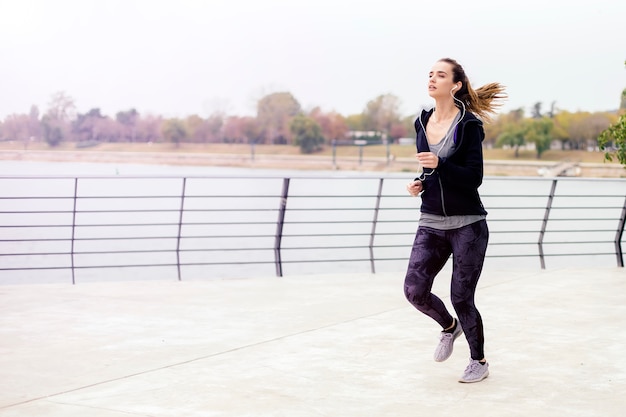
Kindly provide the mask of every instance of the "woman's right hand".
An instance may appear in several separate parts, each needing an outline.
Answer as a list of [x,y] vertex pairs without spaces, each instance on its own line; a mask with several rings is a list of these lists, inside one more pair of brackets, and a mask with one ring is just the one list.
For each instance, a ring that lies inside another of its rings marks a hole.
[[421,191],[422,193],[423,187],[422,181],[418,180],[416,180],[411,182],[406,186],[407,190],[411,196],[418,196]]

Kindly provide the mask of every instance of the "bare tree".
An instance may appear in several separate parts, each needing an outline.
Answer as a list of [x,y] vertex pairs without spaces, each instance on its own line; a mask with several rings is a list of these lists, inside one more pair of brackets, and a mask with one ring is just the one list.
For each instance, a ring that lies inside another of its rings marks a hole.
[[399,111],[400,105],[400,101],[397,96],[390,94],[384,94],[368,102],[363,112],[364,122],[366,130],[371,130],[381,132],[387,135],[391,133],[392,126],[396,124],[401,124],[401,117]]
[[257,105],[257,120],[266,143],[277,144],[282,144],[291,143],[291,132],[289,126],[291,119],[297,115],[301,110],[301,106],[291,93],[287,92],[280,92],[267,95],[260,100]]
[[47,111],[42,120],[42,127],[44,139],[51,146],[56,146],[69,137],[70,131],[70,122],[76,117],[76,112],[74,100],[63,92],[58,92],[53,94]]
[[61,91],[53,94],[48,105],[48,109],[47,114],[51,119],[65,122],[73,120],[76,116],[76,109],[74,99],[69,96],[64,92]]

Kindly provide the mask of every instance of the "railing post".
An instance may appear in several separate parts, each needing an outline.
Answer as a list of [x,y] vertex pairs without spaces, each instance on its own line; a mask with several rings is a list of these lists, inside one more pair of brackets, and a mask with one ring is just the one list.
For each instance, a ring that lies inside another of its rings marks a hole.
[[545,258],[543,248],[543,242],[552,205],[554,197],[557,184],[557,179],[552,180],[552,184],[545,211],[541,229],[539,236],[538,244],[539,248],[539,254],[541,266],[542,270],[546,268],[545,263]]
[[375,237],[376,235],[377,222],[380,206],[383,184],[384,179],[380,177],[379,183],[374,211],[374,216],[372,222],[372,227],[370,237],[369,248],[371,268],[371,272],[375,275],[375,268],[374,249],[373,251]]
[[71,260],[71,264],[72,284],[75,285],[75,240],[76,220],[77,198],[78,182],[78,178],[74,178],[74,190],[73,201],[72,220],[71,243],[71,249],[70,254]]
[[626,199],[625,197],[622,213],[619,220],[615,240],[615,246],[616,250],[617,262],[618,267],[624,267],[623,250],[622,252],[621,242],[626,222]]
[[281,195],[275,238],[274,250],[275,254],[275,261],[276,273],[279,278],[283,276],[282,266],[281,247],[285,214],[286,210],[287,200],[289,192],[290,178],[283,178],[283,185]]
[[186,177],[183,178],[182,187],[181,200],[180,204],[179,217],[177,238],[176,253],[177,262],[178,280],[182,281],[181,269],[180,254],[181,237],[183,220],[184,210],[184,206],[186,191]]

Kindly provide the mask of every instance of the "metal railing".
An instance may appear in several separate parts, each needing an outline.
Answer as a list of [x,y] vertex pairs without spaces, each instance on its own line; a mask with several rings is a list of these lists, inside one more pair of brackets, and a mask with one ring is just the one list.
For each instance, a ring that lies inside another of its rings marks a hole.
[[[376,272],[382,266],[400,271],[406,266],[417,224],[420,198],[410,198],[404,189],[408,177],[177,177],[0,177],[0,279],[12,276],[13,282],[31,274],[70,273],[72,284],[77,282],[79,272],[110,270],[114,275],[126,270],[133,274],[155,275],[148,269],[160,267],[181,281],[186,277],[221,277],[271,273],[280,276],[289,273],[304,273],[342,270]],[[568,266],[585,257],[596,264],[624,266],[623,245],[626,216],[626,180],[597,179],[488,177],[481,188],[481,195],[489,214],[490,240],[487,259],[522,265],[535,258],[541,268],[546,268],[546,261],[566,257]]]

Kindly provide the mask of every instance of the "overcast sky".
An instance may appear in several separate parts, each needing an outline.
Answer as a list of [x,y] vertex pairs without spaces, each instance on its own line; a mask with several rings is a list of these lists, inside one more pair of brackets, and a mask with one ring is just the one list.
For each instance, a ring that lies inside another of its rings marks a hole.
[[403,115],[412,115],[432,103],[426,92],[427,75],[433,63],[442,56],[456,58],[464,67],[474,87],[497,80],[507,86],[509,97],[503,112],[541,102],[545,111],[554,100],[558,109],[573,111],[602,111],[618,109],[621,91],[626,87],[626,27],[626,0],[607,0],[556,2],[547,0],[505,1],[501,0],[443,1],[398,0],[73,0],[0,0],[0,120],[12,113],[27,113],[33,104],[45,113],[52,94],[61,90],[74,99],[79,113],[98,106],[106,116],[135,107],[141,114],[154,113],[176,118],[196,114],[205,117],[218,110],[235,115],[254,115],[257,100],[270,92],[290,91],[306,110],[316,106],[346,115],[362,112],[367,102],[386,92],[400,97]]

